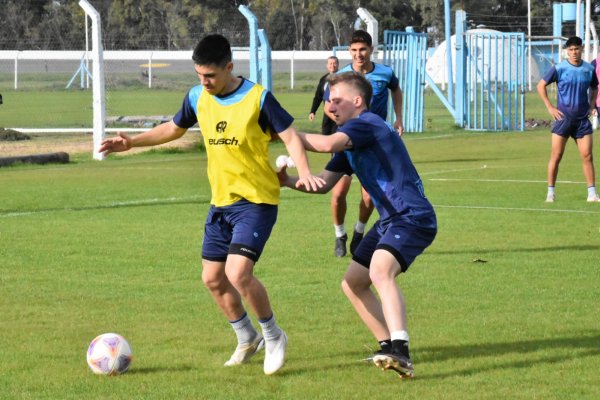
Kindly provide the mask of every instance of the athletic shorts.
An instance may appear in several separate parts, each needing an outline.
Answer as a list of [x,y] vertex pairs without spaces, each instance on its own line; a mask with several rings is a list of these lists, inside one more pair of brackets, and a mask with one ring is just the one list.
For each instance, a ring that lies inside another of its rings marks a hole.
[[589,134],[592,134],[593,130],[592,125],[588,118],[578,119],[573,119],[566,117],[561,120],[553,121],[551,129],[552,133],[556,134],[562,137],[567,138],[571,137],[575,139],[578,139]]
[[[369,269],[374,250],[382,249],[386,250],[393,254],[401,266],[402,272],[406,271],[418,255],[420,255],[433,241],[438,230],[434,228],[424,228],[413,224],[402,217],[392,217],[385,221],[378,220],[362,239],[353,256],[353,260]],[[435,219],[433,219],[433,224],[435,227]]]
[[255,262],[257,262],[270,235],[277,218],[278,206],[274,205],[252,203],[246,200],[241,200],[231,205],[223,207],[211,206],[206,219],[202,249],[202,258],[211,261],[224,262],[229,254],[243,255]]

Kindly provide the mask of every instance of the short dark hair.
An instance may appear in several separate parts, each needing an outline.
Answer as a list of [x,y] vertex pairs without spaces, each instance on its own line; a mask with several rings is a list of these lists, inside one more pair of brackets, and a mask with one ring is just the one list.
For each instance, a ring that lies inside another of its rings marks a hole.
[[192,58],[196,65],[213,65],[221,67],[225,67],[228,63],[232,61],[232,53],[229,41],[224,36],[217,34],[212,34],[204,37],[195,47]]
[[353,32],[351,39],[350,44],[357,43],[364,43],[368,45],[370,47],[372,47],[372,39],[371,35],[367,32],[363,30],[357,30]]
[[329,85],[332,86],[341,83],[345,83],[349,85],[358,90],[359,94],[363,97],[367,109],[369,109],[373,91],[371,84],[363,75],[353,71],[336,74],[332,76],[328,79]]
[[567,48],[571,46],[582,46],[582,40],[580,37],[576,36],[571,36],[573,37],[568,38],[564,46],[564,48]]

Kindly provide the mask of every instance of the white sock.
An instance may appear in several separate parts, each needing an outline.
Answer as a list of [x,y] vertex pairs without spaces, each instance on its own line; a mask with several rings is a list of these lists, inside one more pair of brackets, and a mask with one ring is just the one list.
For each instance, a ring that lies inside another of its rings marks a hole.
[[275,345],[274,341],[278,339],[282,333],[281,329],[276,322],[273,314],[269,319],[265,320],[259,320],[259,323],[262,329],[266,347],[268,351],[272,351],[274,345]]
[[236,334],[239,344],[244,344],[251,343],[255,339],[258,334],[246,312],[242,317],[235,321],[229,321]]
[[336,238],[338,238],[343,236],[346,234],[344,224],[336,225],[334,223],[334,227]]
[[354,230],[359,233],[363,234],[365,230],[366,224],[359,221],[357,221],[355,225]]
[[391,339],[392,341],[397,340],[409,341],[409,336],[406,330],[401,330],[399,331],[392,331],[391,334]]
[[555,187],[553,186],[548,186],[548,195],[554,195],[555,189]]

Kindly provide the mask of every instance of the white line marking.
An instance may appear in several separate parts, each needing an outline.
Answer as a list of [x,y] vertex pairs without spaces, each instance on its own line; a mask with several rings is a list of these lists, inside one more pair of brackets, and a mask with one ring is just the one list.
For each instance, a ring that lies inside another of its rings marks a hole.
[[[461,181],[484,182],[495,182],[518,183],[545,183],[548,181],[542,180],[525,180],[507,179],[503,180],[499,179],[473,179],[451,178],[430,178],[429,181]],[[569,181],[557,181],[557,183],[562,184],[584,184],[587,182]]]
[[530,208],[510,207],[503,207],[481,206],[454,205],[434,205],[434,208],[450,208],[469,209],[478,210],[476,209],[487,210],[510,211],[546,212],[563,213],[597,214],[600,214],[600,211],[577,210],[559,209]]
[[458,172],[471,171],[476,170],[487,169],[486,165],[481,167],[474,167],[458,169],[434,171],[422,173],[421,172],[418,174],[422,176],[439,174],[453,172]]

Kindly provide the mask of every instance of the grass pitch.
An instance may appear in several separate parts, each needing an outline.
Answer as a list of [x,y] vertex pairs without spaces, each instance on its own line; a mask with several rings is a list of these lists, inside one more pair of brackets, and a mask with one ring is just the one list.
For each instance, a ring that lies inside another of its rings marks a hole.
[[[361,361],[376,344],[341,292],[339,284],[350,258],[335,259],[328,195],[309,195],[283,189],[278,223],[255,271],[269,291],[277,319],[290,336],[287,364],[275,377],[262,374],[262,354],[236,369],[222,367],[235,347],[234,334],[200,281],[200,250],[203,222],[210,200],[205,155],[197,150],[179,153],[157,152],[110,158],[103,162],[90,161],[90,154],[76,155],[72,164],[51,166],[19,166],[0,169],[0,399],[239,399],[363,399],[383,396],[413,399],[600,399],[597,372],[600,368],[600,331],[597,320],[600,276],[597,271],[600,246],[600,206],[585,202],[586,191],[576,147],[570,142],[560,168],[556,204],[545,204],[545,170],[550,146],[546,129],[519,133],[474,133],[456,129],[440,107],[425,111],[432,124],[425,134],[406,134],[405,140],[439,218],[439,234],[432,246],[398,280],[406,295],[415,379],[404,382]],[[113,331],[124,335],[133,347],[134,359],[130,372],[115,378],[92,375],[84,358],[88,343],[100,333]],[[305,130],[318,128],[305,119],[310,93],[280,98]],[[357,216],[358,186],[352,186],[346,226],[350,229]],[[329,156],[312,154],[311,161],[314,172],[323,168]],[[272,148],[273,159],[285,149],[277,143]]]

